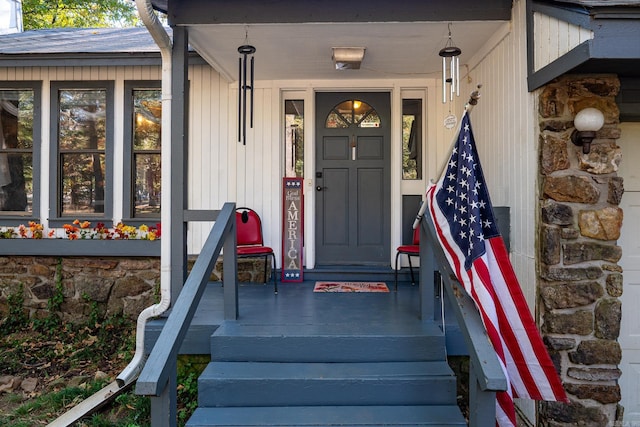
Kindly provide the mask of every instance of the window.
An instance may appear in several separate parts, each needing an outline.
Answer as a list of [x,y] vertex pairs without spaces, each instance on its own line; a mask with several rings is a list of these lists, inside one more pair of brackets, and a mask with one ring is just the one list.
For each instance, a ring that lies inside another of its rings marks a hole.
[[339,104],[333,108],[327,117],[325,124],[325,128],[346,128],[354,126],[357,127],[380,127],[380,118],[375,109],[365,102],[358,100],[347,100]]
[[402,178],[405,180],[422,180],[422,99],[403,99],[402,103],[403,107],[402,118],[402,150],[403,172]]
[[113,150],[113,82],[52,82],[51,88],[53,101],[58,108],[52,109],[52,171],[56,172],[57,179],[51,184],[52,204],[51,209],[54,222],[56,218],[99,218],[103,220],[110,218],[112,211],[111,205],[113,188],[112,166]]
[[304,100],[285,100],[285,177],[304,177]]
[[18,223],[23,221],[25,217],[33,217],[39,213],[39,182],[38,178],[40,137],[40,112],[41,82],[22,82],[8,83],[4,82],[0,88],[0,214],[5,219],[12,217],[19,217]]
[[162,108],[160,82],[156,81],[148,82],[130,81],[125,83],[125,118],[129,126],[125,126],[125,147],[124,196],[125,216],[129,215],[130,219],[146,219],[150,218],[159,219],[161,206],[161,114]]

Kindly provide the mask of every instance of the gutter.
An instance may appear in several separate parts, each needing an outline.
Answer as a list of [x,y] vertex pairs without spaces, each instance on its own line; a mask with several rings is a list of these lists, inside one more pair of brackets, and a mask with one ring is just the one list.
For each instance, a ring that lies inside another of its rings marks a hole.
[[133,358],[124,370],[117,376],[116,380],[119,386],[123,387],[135,381],[144,366],[146,359],[144,348],[144,338],[147,321],[162,314],[169,308],[171,300],[171,198],[171,109],[172,94],[171,90],[172,74],[172,42],[154,11],[150,0],[135,0],[139,16],[160,49],[162,61],[162,102],[161,153],[162,170],[161,185],[162,190],[161,199],[161,222],[163,230],[161,240],[160,302],[143,310],[138,317],[136,332],[136,350]]

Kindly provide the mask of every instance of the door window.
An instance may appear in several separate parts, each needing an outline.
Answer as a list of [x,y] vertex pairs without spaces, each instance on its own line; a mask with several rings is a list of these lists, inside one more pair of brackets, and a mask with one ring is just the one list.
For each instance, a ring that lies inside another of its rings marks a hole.
[[346,100],[333,107],[326,118],[325,123],[325,128],[339,128],[358,127],[365,128],[380,127],[381,120],[375,109],[365,102],[358,100]]

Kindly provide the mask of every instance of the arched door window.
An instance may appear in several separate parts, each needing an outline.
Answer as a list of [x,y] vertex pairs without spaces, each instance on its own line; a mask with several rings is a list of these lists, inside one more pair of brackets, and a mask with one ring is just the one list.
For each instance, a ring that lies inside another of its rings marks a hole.
[[329,113],[325,121],[325,128],[340,128],[359,127],[363,128],[380,127],[380,118],[375,109],[365,102],[358,100],[346,100],[333,107]]

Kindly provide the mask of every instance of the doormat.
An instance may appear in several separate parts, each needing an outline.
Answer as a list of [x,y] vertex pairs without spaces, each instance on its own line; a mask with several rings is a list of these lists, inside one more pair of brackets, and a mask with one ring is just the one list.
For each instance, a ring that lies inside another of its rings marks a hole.
[[386,284],[381,282],[322,282],[320,281],[315,283],[314,292],[386,292],[390,292]]

